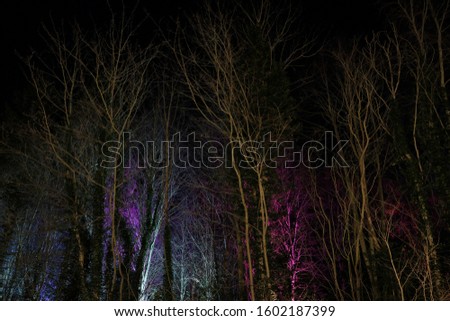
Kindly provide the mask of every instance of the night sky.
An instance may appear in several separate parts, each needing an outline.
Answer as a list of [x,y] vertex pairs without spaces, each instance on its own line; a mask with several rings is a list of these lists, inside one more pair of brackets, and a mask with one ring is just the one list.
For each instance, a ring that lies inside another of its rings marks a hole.
[[[16,0],[2,3],[0,12],[2,53],[1,66],[1,91],[2,109],[5,101],[10,101],[18,89],[22,87],[23,81],[23,65],[20,60],[20,55],[26,57],[33,50],[38,51],[45,50],[42,39],[39,35],[43,24],[48,24],[53,20],[57,26],[62,22],[66,25],[76,21],[88,30],[93,27],[93,22],[98,25],[107,22],[110,17],[107,0],[88,0],[48,1],[44,2],[27,0]],[[375,1],[340,0],[316,0],[312,1],[302,1],[301,8],[305,22],[305,26],[315,33],[321,34],[323,38],[331,39],[336,38],[348,38],[354,36],[361,36],[379,28],[381,22],[379,6]],[[148,13],[149,19],[145,26],[150,29],[149,38],[152,34],[152,28],[161,21],[166,21],[199,6],[202,0],[166,0],[162,1],[150,0],[124,1],[126,10],[130,11],[137,2],[138,8],[137,12],[138,19]],[[119,11],[122,5],[120,1],[114,0],[110,2],[114,11]]]

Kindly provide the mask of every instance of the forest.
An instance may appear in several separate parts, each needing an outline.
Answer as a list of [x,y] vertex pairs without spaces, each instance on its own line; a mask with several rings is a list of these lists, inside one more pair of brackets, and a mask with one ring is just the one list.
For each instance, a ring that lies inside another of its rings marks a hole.
[[302,13],[295,5],[266,0],[242,2],[237,1],[205,1],[202,6],[156,26],[158,31],[146,36],[148,24],[133,17],[133,12],[111,10],[109,23],[87,30],[77,23],[61,25],[58,21],[42,26],[42,49],[21,58],[27,83],[13,103],[3,107],[0,123],[0,300],[424,300],[450,300],[450,174],[448,158],[450,146],[450,0],[402,0],[387,2],[381,10],[386,18],[380,30],[346,39],[325,37],[304,25]]

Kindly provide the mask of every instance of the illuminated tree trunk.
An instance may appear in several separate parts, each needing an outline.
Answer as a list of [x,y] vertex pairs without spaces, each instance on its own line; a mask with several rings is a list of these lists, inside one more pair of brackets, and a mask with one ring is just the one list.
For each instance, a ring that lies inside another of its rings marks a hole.
[[[164,176],[164,202],[163,207],[164,229],[163,235],[164,245],[164,277],[163,281],[164,295],[165,300],[174,300],[173,285],[173,275],[171,235],[171,228],[169,208],[170,190],[172,170],[172,161],[169,143],[165,144],[165,149],[162,153],[165,157],[165,164],[163,178]],[[165,141],[170,141],[169,133],[170,135],[170,109],[173,106],[163,106],[164,110],[164,133]]]
[[144,270],[145,264],[145,260],[149,254],[152,241],[152,236],[157,226],[157,212],[159,207],[160,197],[157,198],[156,204],[152,204],[154,199],[153,180],[153,170],[148,169],[149,174],[146,175],[147,181],[146,202],[145,207],[146,211],[143,219],[141,223],[142,238],[141,239],[141,248],[138,256],[136,268],[136,277],[134,291],[139,294],[140,299],[146,288],[146,278]]
[[268,230],[269,218],[266,200],[265,191],[263,184],[263,175],[262,173],[263,169],[261,164],[257,171],[258,188],[259,198],[259,208],[261,219],[262,230],[261,241],[263,265],[264,277],[263,276],[264,290],[264,299],[269,300],[271,296],[271,287],[270,270],[268,252],[268,247],[267,243],[268,239]]
[[246,258],[248,266],[248,270],[249,288],[250,299],[253,301],[256,299],[255,294],[255,289],[253,277],[253,269],[252,254],[250,242],[250,223],[249,212],[242,180],[241,172],[239,168],[236,159],[235,150],[233,147],[232,152],[232,165],[234,170],[237,177],[239,190],[241,201],[242,206],[244,213],[244,230],[245,246]]
[[[66,270],[64,271],[68,273],[62,275],[63,283],[67,277],[69,287],[73,287],[73,291],[66,288],[70,296],[65,300],[88,300],[89,296],[86,283],[86,236],[83,230],[83,223],[81,220],[82,215],[79,210],[77,191],[77,183],[74,171],[67,170],[65,177],[65,189],[67,201],[67,212],[69,224],[69,238],[66,244],[68,248],[66,256]],[[67,150],[70,156],[72,149],[71,136],[66,137],[67,143]],[[72,159],[65,160],[72,168]],[[70,132],[70,123],[66,125],[69,127],[69,134]]]
[[428,208],[423,178],[418,162],[421,161],[414,158],[414,153],[409,150],[406,130],[402,115],[400,111],[400,106],[394,102],[392,109],[393,122],[396,126],[393,132],[393,136],[396,142],[396,147],[399,159],[404,163],[403,172],[405,177],[411,184],[414,198],[417,205],[424,231],[421,235],[423,242],[422,242],[426,265],[426,273],[430,286],[430,299],[439,299],[442,292],[442,278],[438,258],[436,246],[431,225],[430,214]]
[[102,260],[103,256],[104,230],[105,211],[104,206],[105,189],[103,187],[105,184],[105,176],[104,169],[100,167],[100,159],[97,163],[95,175],[95,179],[96,185],[92,188],[94,189],[93,204],[93,228],[90,247],[91,249],[91,260],[90,258],[91,266],[90,272],[91,284],[91,300],[99,300],[103,299],[102,287],[103,283],[102,281],[103,277]]
[[[9,191],[4,192],[1,196],[5,206],[0,223],[0,267],[6,266],[6,260],[8,256],[8,252],[11,240],[13,239],[14,233],[14,228],[17,223],[16,198],[15,193]],[[5,275],[1,275],[0,280],[0,300],[5,300],[6,288],[6,284],[7,278]],[[6,189],[10,186],[5,186]]]
[[173,287],[173,273],[172,256],[171,235],[170,220],[168,219],[168,215],[165,210],[164,219],[164,230],[163,234],[164,246],[164,277],[163,281],[164,297],[165,300],[170,301],[174,300]]
[[242,300],[246,300],[245,289],[245,281],[244,273],[245,275],[244,264],[244,256],[243,258],[244,248],[242,238],[242,233],[238,219],[233,217],[232,220],[236,238],[237,263],[238,281],[238,290],[237,288],[238,295],[238,299],[242,301]]

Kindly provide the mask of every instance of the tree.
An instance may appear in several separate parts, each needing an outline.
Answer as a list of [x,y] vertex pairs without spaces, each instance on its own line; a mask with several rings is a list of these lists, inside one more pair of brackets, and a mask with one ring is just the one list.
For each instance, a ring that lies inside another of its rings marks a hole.
[[[264,1],[259,5],[247,9],[239,5],[240,12],[235,13],[207,6],[203,14],[195,16],[191,21],[192,29],[184,38],[180,38],[174,47],[175,55],[191,99],[206,123],[222,137],[230,148],[231,166],[235,176],[243,212],[245,255],[248,266],[249,296],[253,301],[257,298],[253,272],[254,262],[258,262],[258,274],[261,291],[261,298],[269,298],[271,289],[270,272],[267,240],[269,219],[267,206],[265,185],[268,179],[267,173],[268,151],[262,152],[257,143],[263,141],[265,136],[270,133],[272,139],[276,141],[284,135],[289,123],[289,115],[292,105],[289,95],[288,81],[284,72],[290,63],[308,54],[309,48],[308,42],[284,55],[283,48],[288,44],[293,18],[289,16],[285,17],[272,11],[268,2]],[[250,199],[246,191],[245,185],[250,182],[246,175],[255,175],[256,206],[255,211],[260,217],[251,215]],[[252,252],[252,232],[258,237],[262,257],[254,259]],[[249,173],[243,169],[243,165],[249,169]],[[246,26],[243,30],[235,26]],[[258,229],[251,229],[255,223]]]
[[[133,44],[132,39],[134,31],[123,15],[118,23],[113,19],[108,32],[95,31],[92,37],[85,34],[75,25],[71,37],[46,29],[46,39],[50,54],[46,57],[32,57],[27,61],[30,71],[30,80],[36,92],[39,111],[33,120],[38,128],[35,132],[42,141],[41,147],[52,155],[60,170],[54,173],[64,180],[67,216],[70,220],[69,234],[66,240],[67,256],[60,280],[70,279],[67,284],[80,284],[79,292],[73,293],[72,299],[97,299],[105,295],[109,298],[136,298],[137,294],[130,283],[128,264],[118,252],[118,240],[127,234],[124,219],[119,212],[121,198],[120,193],[124,173],[120,169],[125,159],[114,156],[108,170],[101,162],[102,144],[106,141],[123,142],[123,134],[131,129],[134,116],[146,99],[151,82],[149,76],[149,66],[158,51],[155,47],[139,48]],[[101,246],[105,241],[105,236],[110,237],[110,250],[105,254],[111,258],[111,272],[102,285]],[[104,230],[104,206],[108,209],[109,231]],[[109,196],[105,203],[98,201],[101,194]],[[89,200],[89,190],[95,194],[96,199]],[[89,284],[88,270],[92,276],[92,289]],[[101,293],[103,286],[107,287],[107,293]],[[72,244],[77,245],[70,251]],[[118,154],[117,148],[114,155]]]

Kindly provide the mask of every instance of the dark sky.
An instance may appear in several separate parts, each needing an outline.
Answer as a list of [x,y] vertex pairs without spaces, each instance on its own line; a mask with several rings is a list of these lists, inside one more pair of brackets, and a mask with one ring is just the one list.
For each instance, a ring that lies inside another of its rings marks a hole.
[[[42,51],[42,41],[39,37],[39,31],[43,23],[48,23],[51,16],[55,22],[76,20],[87,26],[92,25],[92,20],[99,24],[109,18],[107,0],[55,0],[43,1],[21,0],[2,1],[0,8],[2,56],[0,65],[1,71],[1,80],[0,94],[2,105],[6,97],[10,97],[12,92],[19,87],[23,79],[20,75],[20,63],[16,53],[26,54],[30,51],[30,46]],[[303,5],[303,13],[306,22],[312,29],[319,28],[323,30],[330,30],[330,37],[346,37],[364,34],[377,26],[379,19],[374,1],[358,0],[304,0]],[[138,13],[148,12],[157,21],[163,17],[175,16],[180,12],[185,12],[202,0],[141,0]],[[122,1],[118,0],[110,0],[112,7],[117,9],[121,7]],[[124,1],[126,7],[131,8],[138,0]]]

